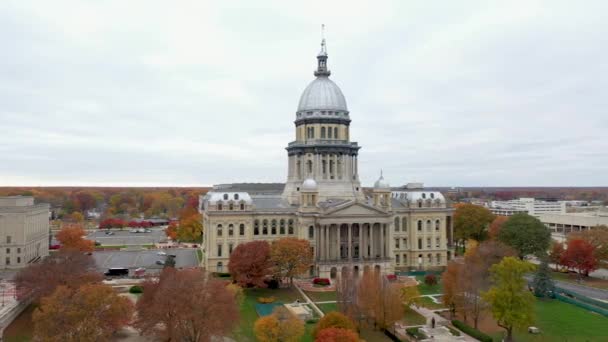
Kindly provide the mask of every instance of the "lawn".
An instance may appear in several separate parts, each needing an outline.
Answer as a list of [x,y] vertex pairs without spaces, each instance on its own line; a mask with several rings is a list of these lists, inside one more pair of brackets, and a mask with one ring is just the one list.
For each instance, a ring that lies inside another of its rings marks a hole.
[[323,304],[316,304],[319,308],[322,311],[326,314],[329,312],[334,311],[338,311],[336,303],[325,303]]
[[426,307],[427,308],[431,310],[444,309],[445,307],[445,305],[436,303],[429,297],[420,297],[420,306]]
[[416,278],[420,283],[418,287],[420,294],[424,295],[429,294],[436,294],[443,293],[443,290],[441,281],[441,277],[437,277],[438,281],[439,282],[435,285],[429,286],[424,283],[424,276],[416,276]]
[[[535,322],[533,325],[537,327],[541,330],[541,334],[537,335],[528,334],[526,330],[516,331],[514,336],[517,341],[532,342],[559,341],[578,342],[607,341],[606,336],[608,336],[608,318],[588,311],[570,304],[557,300],[543,301],[537,300],[535,304]],[[503,335],[504,330],[494,325],[494,328],[490,331],[484,328],[483,330],[495,339],[495,341],[500,341]]]
[[409,307],[405,306],[404,314],[404,318],[403,320],[405,324],[409,326],[416,325],[422,325],[426,324],[426,318]]
[[[298,299],[303,302],[303,299],[295,289],[276,289],[276,290],[264,288],[265,289],[245,289],[245,298],[240,308],[240,323],[234,333],[234,337],[237,341],[252,342],[256,340],[254,335],[253,328],[254,323],[258,318],[255,306],[258,297],[275,297],[277,301],[285,303],[293,302]],[[313,341],[310,333],[315,324],[307,324],[306,329],[307,332],[301,341]]]
[[335,291],[327,292],[308,292],[307,290],[306,295],[314,302],[335,301],[337,300],[336,292]]

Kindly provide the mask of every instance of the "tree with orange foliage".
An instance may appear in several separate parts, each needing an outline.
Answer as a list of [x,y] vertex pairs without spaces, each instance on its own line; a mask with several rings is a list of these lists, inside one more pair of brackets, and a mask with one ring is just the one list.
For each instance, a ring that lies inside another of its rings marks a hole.
[[146,336],[157,336],[169,341],[209,341],[214,336],[223,336],[231,332],[237,323],[239,315],[234,293],[227,289],[225,283],[209,276],[199,269],[179,270],[172,268],[164,268],[159,278],[146,280],[143,284],[144,292],[137,304],[137,319],[134,325]]
[[373,270],[369,270],[363,274],[358,284],[358,304],[362,313],[373,323],[373,326],[384,330],[392,326],[392,324],[403,317],[404,310],[404,306],[401,300],[400,288],[398,284],[390,283],[379,271]]
[[488,232],[489,237],[492,239],[496,239],[500,230],[501,229],[503,224],[508,220],[508,216],[496,216],[496,217],[492,222],[489,227]]
[[74,250],[83,251],[94,251],[94,241],[83,238],[86,236],[86,232],[81,225],[75,224],[70,224],[68,225],[64,225],[62,229],[57,233],[56,238],[61,245],[62,249]]
[[32,318],[34,325],[34,340],[54,342],[99,341],[109,340],[113,333],[130,322],[133,314],[133,303],[126,297],[119,296],[111,286],[98,284],[88,284],[75,289],[60,285],[50,296],[42,298],[40,306],[35,309]]
[[305,329],[304,322],[295,316],[284,307],[278,307],[274,310],[273,314],[259,318],[254,325],[254,332],[258,341],[263,342],[298,342],[304,334]]
[[565,251],[562,256],[561,263],[568,267],[574,268],[579,274],[579,280],[582,275],[588,276],[589,272],[594,271],[598,266],[598,261],[595,255],[595,247],[587,241],[582,239],[572,239],[568,241]]
[[174,221],[173,220],[165,230],[165,232],[166,236],[172,240],[177,240],[177,230],[178,226],[177,222]]
[[201,217],[199,213],[180,219],[179,224],[177,228],[177,239],[181,241],[194,242],[201,242],[202,235],[203,231],[203,227]]
[[442,301],[449,309],[451,319],[454,319],[457,309],[462,305],[460,295],[461,295],[460,280],[460,276],[462,273],[462,263],[453,260],[448,263],[446,270],[442,275],[442,280],[443,292]]
[[348,317],[341,313],[336,311],[328,312],[324,317],[322,317],[319,321],[315,327],[315,329],[313,332],[313,337],[317,338],[320,331],[330,328],[336,328],[353,331],[354,332],[356,331],[356,327],[353,321]]
[[358,334],[357,334],[351,330],[346,329],[342,328],[338,328],[330,327],[331,328],[326,328],[320,331],[317,335],[315,342],[358,342],[359,340]]
[[293,277],[306,272],[309,268],[313,261],[313,258],[311,248],[309,241],[302,239],[287,237],[272,242],[270,254],[271,261],[274,265],[274,269],[275,277],[279,279],[289,278],[291,287],[293,284]]
[[19,299],[30,297],[34,302],[38,302],[40,298],[50,295],[57,287],[62,285],[72,288],[77,288],[83,285],[101,281],[102,277],[97,269],[93,258],[78,251],[72,250],[61,250],[57,253],[52,254],[38,263],[32,263],[18,272],[15,278]]
[[255,286],[260,287],[267,287],[264,281],[272,272],[272,262],[270,258],[270,245],[265,241],[252,241],[247,243],[239,244],[230,255],[229,264],[229,271],[236,282],[243,287]]

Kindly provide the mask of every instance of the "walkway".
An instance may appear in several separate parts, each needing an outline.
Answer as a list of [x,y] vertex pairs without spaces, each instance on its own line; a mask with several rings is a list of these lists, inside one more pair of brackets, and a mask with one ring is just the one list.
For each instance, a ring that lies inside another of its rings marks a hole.
[[[436,327],[452,324],[448,320],[438,314],[437,312],[442,310],[430,310],[426,308],[422,307],[417,307],[413,305],[409,307],[426,318],[426,328],[430,327],[431,325],[432,318],[435,318],[435,323]],[[461,336],[457,337],[452,337],[451,340],[456,341],[462,341],[477,342],[478,340],[466,334],[461,331]],[[450,341],[444,337],[440,340],[445,341]]]
[[317,313],[320,317],[324,317],[324,313],[323,312],[306,294],[300,287],[298,283],[296,282],[294,282],[295,287],[300,294],[305,300],[307,304],[311,306]]

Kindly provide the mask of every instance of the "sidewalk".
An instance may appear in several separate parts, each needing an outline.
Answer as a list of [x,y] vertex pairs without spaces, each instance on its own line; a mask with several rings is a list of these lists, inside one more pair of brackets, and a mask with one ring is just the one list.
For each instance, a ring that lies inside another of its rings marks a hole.
[[[435,320],[435,326],[437,327],[447,325],[451,325],[450,321],[449,321],[438,314],[434,311],[423,307],[417,307],[413,305],[409,307],[426,318],[426,323],[425,327],[430,329],[432,318],[436,319]],[[478,341],[478,340],[468,335],[461,331],[460,330],[461,336],[453,336],[452,339],[454,341],[465,341],[474,342]]]

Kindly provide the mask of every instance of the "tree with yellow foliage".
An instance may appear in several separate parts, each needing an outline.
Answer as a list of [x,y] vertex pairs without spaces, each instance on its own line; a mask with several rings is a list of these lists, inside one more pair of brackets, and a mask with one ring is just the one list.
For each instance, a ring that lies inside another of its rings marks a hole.
[[277,307],[272,315],[262,317],[257,320],[254,325],[254,332],[256,337],[259,342],[298,342],[304,334],[304,322],[292,314],[285,307]]

